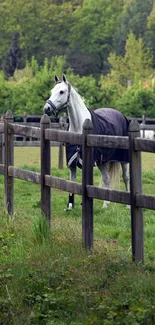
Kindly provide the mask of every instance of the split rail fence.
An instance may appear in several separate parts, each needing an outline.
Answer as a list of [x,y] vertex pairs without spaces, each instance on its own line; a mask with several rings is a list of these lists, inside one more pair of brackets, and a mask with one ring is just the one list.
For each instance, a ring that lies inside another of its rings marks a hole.
[[[13,119],[15,124],[25,125],[29,126],[40,127],[40,121],[42,116],[40,115],[28,115],[25,111],[23,115],[15,115]],[[18,135],[14,135],[14,147],[40,147],[40,139],[39,139],[32,137]],[[64,112],[63,116],[57,117],[51,116],[50,118],[51,124],[51,128],[59,130],[68,130],[69,125],[69,121],[67,116]],[[143,136],[145,139],[145,130],[154,130],[155,132],[155,118],[146,118],[143,114],[142,118],[136,118],[136,119],[140,124],[141,122],[140,127],[143,132]],[[51,141],[51,147],[58,147],[58,168],[61,169],[64,167],[64,143],[55,141]],[[0,146],[4,146],[4,138],[3,134],[0,134]],[[4,154],[0,155],[0,163],[4,163],[4,159],[3,155]],[[1,121],[3,121],[3,119],[4,115],[0,115]],[[131,122],[131,118],[127,118],[130,120]]]
[[[143,208],[151,209],[155,210],[155,196],[142,195],[142,188],[141,151],[155,153],[155,141],[140,138],[140,126],[137,120],[132,120],[129,127],[129,137],[113,136],[99,136],[92,134],[92,125],[90,121],[86,120],[83,126],[83,133],[73,133],[66,131],[52,129],[50,125],[50,120],[48,116],[44,114],[41,119],[40,127],[35,127],[31,126],[14,124],[12,112],[8,111],[5,116],[4,121],[0,123],[0,133],[4,134],[4,163],[0,165],[0,173],[4,174],[5,198],[4,203],[6,211],[12,216],[14,212],[14,178],[16,178],[35,183],[40,184],[41,190],[41,211],[51,225],[51,188],[55,188],[64,191],[77,194],[82,196],[82,233],[83,247],[90,250],[93,246],[93,199],[107,200],[131,206],[131,225],[132,247],[132,257],[133,261],[144,261],[143,214]],[[93,147],[117,148],[122,149],[129,149],[130,157],[130,192],[127,192],[118,190],[104,189],[93,186]],[[57,141],[61,143],[66,143],[82,145],[83,166],[82,173],[82,184],[65,180],[61,178],[50,175],[51,169],[50,141]],[[13,141],[14,135],[28,136],[40,139],[40,152],[41,172],[39,173],[14,167],[14,145]]]
[[[40,123],[41,117],[40,115],[27,115],[25,112],[24,115],[18,115],[13,117],[13,122],[17,124],[28,126],[36,127],[40,127]],[[18,135],[14,135],[14,147],[40,147],[40,139],[39,139],[35,137]],[[59,118],[50,117],[51,124],[51,128],[59,130],[67,130],[68,128],[68,120],[66,116],[62,116]],[[64,143],[56,141],[50,141],[51,147],[58,147],[58,168],[61,169],[64,167]],[[4,136],[1,132],[0,135],[0,164],[4,164],[4,156],[3,152],[4,142]],[[3,114],[0,118],[1,118],[1,122],[3,122],[4,116]]]

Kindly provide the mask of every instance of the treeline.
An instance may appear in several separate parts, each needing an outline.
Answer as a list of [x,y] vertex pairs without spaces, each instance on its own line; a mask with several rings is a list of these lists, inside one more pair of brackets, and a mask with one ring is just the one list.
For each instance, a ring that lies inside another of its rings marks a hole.
[[0,0],[0,39],[1,43],[0,52],[0,65],[1,69],[0,84],[0,113],[4,112],[9,108],[13,109],[16,115],[24,110],[30,113],[41,113],[44,102],[49,95],[49,91],[53,84],[54,74],[66,73],[67,77],[85,98],[87,105],[92,108],[109,106],[117,108],[129,116],[139,116],[143,114],[155,117],[155,90],[154,86],[155,62],[155,7],[152,0],[56,0],[4,0]]
[[68,79],[85,99],[87,106],[91,108],[108,107],[116,108],[128,116],[142,116],[142,113],[149,117],[155,117],[155,87],[145,88],[140,86],[141,82],[137,74],[131,87],[127,88],[123,86],[113,78],[113,74],[115,75],[116,70],[112,69],[110,74],[105,77],[101,76],[98,80],[93,76],[82,76],[73,73],[73,72],[70,68],[66,68],[66,62],[65,57],[59,57],[53,57],[50,62],[46,58],[42,67],[39,67],[38,62],[32,57],[31,63],[27,63],[26,67],[22,70],[17,70],[12,78],[10,78],[7,82],[1,74],[0,83],[0,113],[4,114],[8,109],[12,110],[14,114],[23,114],[25,110],[29,114],[42,114],[44,105],[46,100],[50,94],[50,90],[54,84],[54,74],[61,76],[63,70],[65,71]]
[[[12,57],[17,55],[16,67],[21,67],[25,65],[27,60],[31,60],[32,56],[36,58],[39,65],[43,64],[45,57],[50,61],[53,56],[66,55],[67,66],[72,68],[74,72],[83,75],[107,73],[110,67],[107,58],[112,51],[118,55],[123,55],[125,51],[125,44],[129,33],[133,32],[137,40],[140,36],[144,40],[145,47],[150,49],[153,55],[153,67],[155,67],[155,9],[153,4],[153,0],[64,0],[0,0],[0,38],[1,42],[0,51],[0,64],[2,68],[9,62],[9,56],[14,45],[16,53],[12,53]],[[19,48],[17,51],[17,41]]]

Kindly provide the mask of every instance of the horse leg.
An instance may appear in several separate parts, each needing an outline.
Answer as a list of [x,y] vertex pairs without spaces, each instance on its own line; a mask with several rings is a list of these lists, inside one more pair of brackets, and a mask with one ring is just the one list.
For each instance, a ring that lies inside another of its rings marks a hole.
[[126,191],[129,191],[129,164],[127,163],[121,163],[122,171],[122,175],[125,186]]
[[[125,186],[126,191],[128,192],[129,190],[129,164],[127,163],[121,163],[122,171],[122,175]],[[129,208],[128,204],[127,207],[128,208]]]
[[[70,210],[74,208],[74,193],[69,193],[69,197],[67,206],[67,210]],[[76,167],[72,167],[74,168],[70,168],[70,181],[75,181],[76,179]]]
[[[101,173],[101,177],[100,184],[99,186],[103,188],[108,188],[109,190],[110,180],[109,165],[109,163],[105,163],[101,165],[98,165],[98,167]],[[109,206],[110,201],[105,200],[103,203],[103,208],[107,208],[108,204]]]

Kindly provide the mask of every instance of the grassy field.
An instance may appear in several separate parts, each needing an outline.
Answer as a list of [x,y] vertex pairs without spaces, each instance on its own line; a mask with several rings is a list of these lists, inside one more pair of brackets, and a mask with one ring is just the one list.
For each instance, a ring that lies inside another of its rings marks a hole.
[[[1,247],[1,273],[0,324],[27,325],[35,324],[58,325],[112,325],[120,325],[155,324],[155,211],[144,210],[145,264],[133,265],[131,257],[131,229],[130,214],[124,205],[111,203],[107,210],[102,210],[102,201],[94,200],[94,250],[87,252],[81,248],[81,198],[76,195],[76,209],[68,213],[64,211],[68,198],[68,194],[52,189],[52,228],[50,232],[40,212],[40,189],[37,185],[15,179],[15,214],[14,221],[4,214],[3,197],[4,190],[3,177],[0,177],[0,202],[1,208],[0,219],[1,231],[0,235]],[[39,148],[15,148],[15,166],[39,171]],[[142,157],[143,177],[143,193],[155,195],[155,155],[145,153]],[[52,149],[52,174],[61,177],[68,179],[69,175],[68,169],[58,170],[58,150]],[[99,183],[99,172],[94,168],[94,177],[95,183]],[[81,182],[81,172],[78,171],[77,181]]]
[[[31,148],[21,147],[16,147],[15,150],[15,165],[16,167],[20,167],[25,165],[29,166],[38,167],[40,164],[40,148],[36,147],[37,148],[29,147]],[[143,170],[150,171],[154,170],[155,172],[155,155],[151,153],[143,153],[142,156],[142,164]],[[58,148],[56,147],[51,149],[51,155],[52,167],[58,167]],[[65,160],[65,154],[64,156],[64,162]]]

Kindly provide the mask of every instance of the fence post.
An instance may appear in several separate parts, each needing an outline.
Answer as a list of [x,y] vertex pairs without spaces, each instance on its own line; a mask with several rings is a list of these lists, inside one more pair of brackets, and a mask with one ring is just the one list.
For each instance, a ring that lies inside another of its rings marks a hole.
[[93,246],[93,198],[89,198],[87,195],[87,185],[93,185],[93,148],[87,146],[87,135],[92,133],[93,128],[92,126],[92,122],[88,119],[84,121],[83,128],[83,134],[82,155],[82,230],[83,246],[87,249],[91,249]]
[[[3,137],[2,139],[3,134],[1,132],[0,135],[0,164],[3,164]],[[0,121],[1,122],[3,122],[3,118],[1,116]]]
[[[145,123],[145,115],[142,115],[142,125],[146,124]],[[143,129],[143,138],[145,138],[145,129]]]
[[3,145],[2,136],[2,132],[0,135],[0,164],[3,164]]
[[[4,133],[1,133],[0,136],[0,164],[4,164]],[[2,123],[4,123],[4,119],[3,116],[1,116],[0,121]]]
[[50,128],[50,121],[49,117],[45,114],[44,114],[41,119],[40,123],[41,133],[40,143],[41,143],[40,153],[41,155],[40,159],[41,163],[41,210],[45,217],[49,223],[50,225],[51,219],[51,189],[50,187],[45,185],[45,174],[50,175],[51,164],[50,149],[50,140],[46,140],[45,137],[45,129]]
[[13,115],[11,111],[7,111],[4,120],[4,141],[5,145],[4,150],[4,179],[5,193],[4,202],[5,208],[7,213],[11,215],[12,219],[13,218],[14,210],[14,178],[8,174],[8,167],[14,165],[14,155],[13,136],[14,135],[9,132],[8,124],[10,123],[13,123]]
[[[27,125],[27,114],[28,113],[24,112],[23,119],[24,125]],[[23,139],[23,141],[27,142],[26,141],[26,136],[24,136]]]
[[138,193],[142,193],[142,180],[141,157],[141,152],[137,151],[134,150],[134,138],[136,137],[140,137],[140,127],[139,123],[135,120],[132,120],[129,126],[129,141],[130,163],[130,188],[131,216],[131,220],[132,242],[132,255],[133,261],[144,261],[144,250],[143,227],[143,209],[139,207],[136,206],[136,194]]
[[[59,148],[59,155],[58,159],[59,159],[58,163],[58,167],[59,169],[63,169],[64,153],[64,145],[61,141],[60,143]],[[59,122],[61,130],[65,129],[64,128],[64,117],[63,116],[61,117],[60,118]]]

